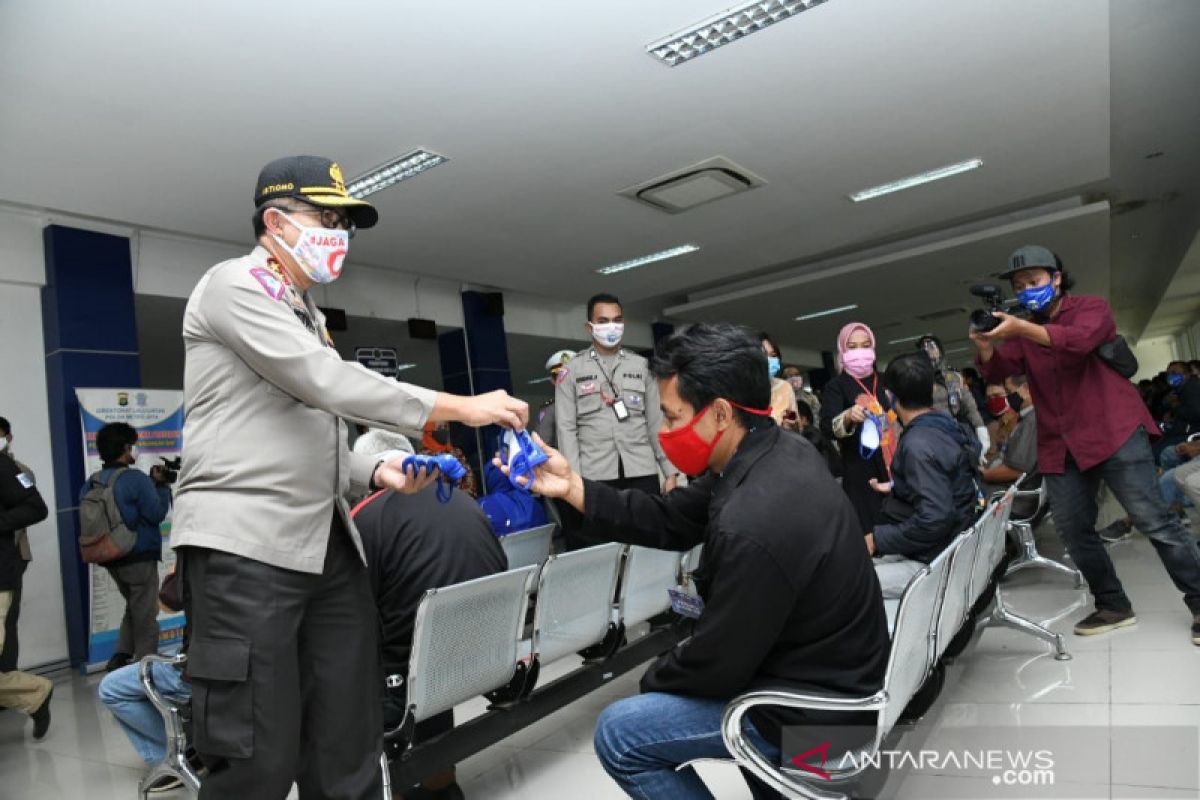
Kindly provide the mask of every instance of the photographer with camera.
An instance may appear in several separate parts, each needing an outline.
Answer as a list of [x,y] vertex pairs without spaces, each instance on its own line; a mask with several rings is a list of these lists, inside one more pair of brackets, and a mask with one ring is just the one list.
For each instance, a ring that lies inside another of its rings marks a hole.
[[157,652],[159,639],[158,614],[159,575],[158,571],[163,541],[160,526],[172,504],[169,485],[177,474],[169,465],[152,466],[149,475],[133,467],[136,457],[137,430],[127,423],[113,422],[102,427],[96,436],[96,446],[103,465],[101,470],[89,477],[81,492],[81,504],[94,484],[111,485],[113,497],[125,526],[136,535],[136,541],[127,555],[103,564],[111,575],[126,603],[116,649],[106,667],[109,672]]
[[1069,294],[1072,282],[1058,258],[1044,247],[1026,245],[1013,253],[1003,277],[1009,279],[1021,305],[1032,314],[1028,320],[993,310],[997,324],[988,331],[973,323],[970,331],[982,373],[989,382],[999,382],[1012,375],[1025,374],[1038,411],[1038,470],[1043,474],[1056,527],[1094,595],[1096,610],[1074,626],[1076,635],[1101,634],[1137,623],[1134,611],[1096,529],[1098,490],[1102,480],[1129,514],[1135,526],[1149,538],[1193,616],[1192,640],[1200,645],[1200,549],[1168,507],[1159,490],[1150,436],[1159,436],[1158,429],[1134,387],[1117,369],[1129,369],[1119,361],[1121,343],[1110,307],[1102,297]]

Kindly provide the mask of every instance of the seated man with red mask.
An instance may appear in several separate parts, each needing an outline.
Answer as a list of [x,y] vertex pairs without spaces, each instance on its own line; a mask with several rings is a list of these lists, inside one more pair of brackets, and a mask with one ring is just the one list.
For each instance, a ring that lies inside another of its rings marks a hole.
[[[605,769],[631,797],[712,797],[692,768],[676,772],[678,765],[700,758],[728,758],[719,729],[725,705],[741,692],[766,687],[866,696],[881,688],[889,649],[888,629],[880,590],[854,509],[831,475],[821,454],[804,438],[783,433],[769,416],[770,386],[764,352],[749,330],[726,324],[696,324],[662,342],[649,367],[658,384],[664,418],[658,440],[673,465],[693,478],[687,486],[662,496],[615,488],[582,478],[556,450],[535,473],[533,491],[562,499],[584,514],[590,532],[610,540],[682,552],[704,543],[701,563],[694,576],[699,598],[672,597],[678,611],[696,619],[693,635],[654,662],[640,681],[643,694],[616,702],[600,715],[594,745]],[[751,714],[747,734],[765,755],[789,758],[797,753],[780,753],[782,726],[864,726],[852,732],[840,727],[830,752],[869,740],[876,719],[873,713],[842,714],[768,709]],[[775,796],[760,785],[753,785],[755,796]],[[795,514],[796,498],[802,498],[805,513]]]

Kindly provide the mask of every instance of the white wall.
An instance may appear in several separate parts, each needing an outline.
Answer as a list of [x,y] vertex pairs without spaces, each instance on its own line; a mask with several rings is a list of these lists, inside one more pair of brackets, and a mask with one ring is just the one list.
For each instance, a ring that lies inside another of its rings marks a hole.
[[1133,381],[1152,378],[1159,373],[1165,370],[1170,361],[1183,357],[1177,351],[1177,343],[1175,337],[1168,336],[1142,340],[1137,343],[1133,349],[1139,363],[1139,372],[1134,376]]
[[33,215],[13,214],[0,211],[0,341],[4,341],[4,354],[0,362],[0,415],[9,419],[14,429],[13,453],[36,474],[40,493],[51,511],[48,519],[29,530],[33,559],[24,577],[24,593],[19,631],[21,666],[39,665],[68,659],[68,653],[57,535],[54,512],[56,505],[48,412],[40,291],[45,276],[41,231],[44,221]]

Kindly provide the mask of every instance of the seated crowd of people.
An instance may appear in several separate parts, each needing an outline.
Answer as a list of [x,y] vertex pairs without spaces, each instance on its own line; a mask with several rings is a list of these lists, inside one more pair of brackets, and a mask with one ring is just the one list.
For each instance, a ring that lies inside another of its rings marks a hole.
[[[1025,246],[1013,253],[1004,272],[1021,309],[995,313],[991,329],[970,328],[975,373],[954,371],[939,338],[922,337],[916,350],[879,366],[875,333],[863,322],[848,323],[837,338],[837,371],[817,395],[769,337],[729,323],[697,323],[664,336],[649,358],[620,346],[626,320],[618,298],[599,294],[587,304],[588,347],[549,359],[556,400],[532,420],[527,404],[501,391],[460,397],[392,380],[339,359],[308,288],[336,279],[352,233],[375,225],[379,212],[347,194],[336,163],[303,155],[269,163],[258,177],[254,251],[216,266],[200,281],[185,311],[185,448],[175,492],[131,468],[136,430],[101,431],[104,468],[88,492],[109,490],[126,525],[150,531],[173,501],[178,595],[159,598],[186,613],[186,670],[153,669],[158,691],[180,703],[189,696],[201,797],[283,797],[297,783],[302,797],[377,798],[384,731],[401,717],[414,614],[425,590],[503,571],[508,566],[497,536],[545,517],[559,521],[569,550],[609,541],[682,552],[704,545],[689,588],[671,595],[675,611],[691,620],[691,633],[649,664],[637,695],[610,704],[597,721],[594,747],[605,770],[630,797],[710,798],[689,761],[728,757],[720,726],[730,699],[760,687],[865,698],[881,690],[891,645],[885,604],[975,520],[989,493],[1035,472],[1043,483],[1058,536],[1088,585],[1096,607],[1074,625],[1077,635],[1099,635],[1137,623],[1134,610],[1096,528],[1099,491],[1106,488],[1152,544],[1193,617],[1191,640],[1200,645],[1200,547],[1162,490],[1160,461],[1187,499],[1200,499],[1200,456],[1185,439],[1200,384],[1187,365],[1172,364],[1165,393],[1137,389],[1121,361],[1115,320],[1104,298],[1076,294],[1061,261],[1045,247]],[[430,489],[437,478],[406,466],[409,444],[382,431],[426,428],[419,449],[467,460],[449,441],[448,422],[536,431],[547,460],[519,479],[497,458],[484,482],[494,490],[477,503],[477,486],[464,485],[444,502]],[[147,763],[162,757],[166,731],[135,678],[157,585],[157,552],[147,551],[112,571],[131,607],[121,636],[129,664],[114,662],[99,691]],[[745,733],[765,755],[782,758],[784,729],[807,725],[829,730],[834,751],[859,745],[877,714],[763,707],[750,712]],[[2,520],[4,531],[35,522],[32,482],[13,464],[0,471],[5,508],[28,507]],[[405,797],[461,797],[452,770],[398,790]],[[36,717],[49,702],[48,686],[28,685],[21,707]],[[416,738],[439,736],[455,724],[450,711],[420,725]],[[351,452],[344,419],[369,427]],[[336,442],[336,452],[313,458],[314,442]],[[748,775],[755,798],[777,795]]]

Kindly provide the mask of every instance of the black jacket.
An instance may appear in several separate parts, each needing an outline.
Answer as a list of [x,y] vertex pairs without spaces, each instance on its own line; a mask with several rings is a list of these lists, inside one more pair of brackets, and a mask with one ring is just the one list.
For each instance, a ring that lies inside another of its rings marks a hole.
[[47,518],[48,509],[30,478],[24,474],[13,459],[5,453],[0,453],[0,591],[14,590],[18,587],[25,565],[16,543],[15,532],[33,525]]
[[[747,435],[722,475],[708,473],[664,497],[631,490],[619,491],[600,483],[585,480],[585,514],[592,531],[613,540],[670,550],[687,550],[702,542],[705,546],[694,580],[705,605],[692,637],[658,659],[642,677],[641,690],[726,699],[755,688],[778,687],[866,696],[881,688],[888,656],[889,636],[880,589],[853,510],[815,449],[803,437],[785,434],[769,421]],[[803,721],[805,715],[770,708],[751,715],[762,734],[778,741],[779,725]],[[871,723],[872,715],[840,719],[850,724]]]
[[1179,403],[1174,410],[1175,417],[1185,424],[1177,432],[1193,433],[1200,429],[1200,378],[1191,378],[1179,389]]
[[893,481],[892,496],[884,502],[883,517],[887,520],[874,528],[874,539],[877,552],[882,555],[897,554],[928,563],[974,521],[978,495],[973,460],[977,460],[978,447],[956,421],[942,411],[931,411],[912,419],[900,438],[892,465]]
[[361,536],[368,565],[368,573],[380,618],[382,659],[385,675],[407,674],[416,609],[427,589],[443,587],[504,571],[507,567],[506,557],[486,517],[473,499],[465,492],[455,491],[447,504],[441,504],[432,487],[416,494],[404,495],[389,491],[380,493],[360,506],[353,518]]

